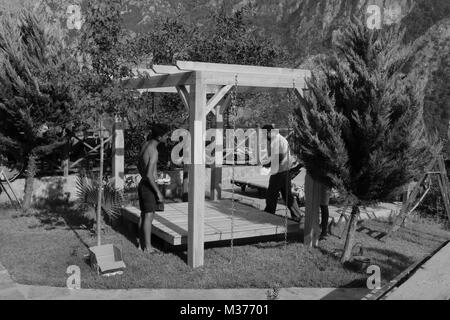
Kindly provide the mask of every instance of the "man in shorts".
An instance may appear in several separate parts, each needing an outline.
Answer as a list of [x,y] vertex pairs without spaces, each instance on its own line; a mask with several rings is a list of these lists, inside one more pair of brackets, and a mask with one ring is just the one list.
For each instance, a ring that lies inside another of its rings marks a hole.
[[139,154],[137,166],[142,179],[138,187],[138,191],[141,214],[141,219],[139,227],[140,239],[140,245],[144,252],[152,253],[157,251],[151,246],[151,230],[155,212],[158,204],[164,202],[164,198],[156,183],[157,175],[158,152],[157,148],[160,143],[166,143],[169,136],[169,127],[165,125],[155,125],[151,127],[151,132],[148,136],[146,142],[143,146]]

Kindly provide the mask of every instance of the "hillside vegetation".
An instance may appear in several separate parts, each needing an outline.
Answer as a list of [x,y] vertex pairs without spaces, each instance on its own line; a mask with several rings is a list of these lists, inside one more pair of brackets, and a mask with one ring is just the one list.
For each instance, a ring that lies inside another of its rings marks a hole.
[[[250,0],[123,0],[122,16],[125,28],[132,34],[150,30],[156,21],[177,15],[185,17],[189,21],[207,27],[210,22],[211,13],[220,10],[227,12],[249,5],[248,17],[256,32],[263,33],[288,50],[291,56],[287,64],[293,66],[310,66],[314,56],[325,53],[330,50],[334,32],[340,27],[346,25],[353,15],[366,19],[367,5],[378,5],[382,10],[383,18],[386,24],[400,22],[406,29],[405,41],[414,42],[416,51],[411,71],[415,71],[428,80],[424,102],[424,115],[430,131],[437,131],[442,139],[448,140],[449,109],[450,93],[449,87],[450,10],[450,1],[446,0],[285,0],[278,1],[264,0],[255,1]],[[0,14],[13,13],[25,6],[31,7],[53,18],[54,22],[64,28],[67,24],[67,17],[74,14],[67,13],[69,5],[79,4],[83,10],[87,0],[0,0]],[[71,30],[67,33],[74,39],[78,35],[76,30]],[[447,141],[446,152],[450,154],[450,147]]]

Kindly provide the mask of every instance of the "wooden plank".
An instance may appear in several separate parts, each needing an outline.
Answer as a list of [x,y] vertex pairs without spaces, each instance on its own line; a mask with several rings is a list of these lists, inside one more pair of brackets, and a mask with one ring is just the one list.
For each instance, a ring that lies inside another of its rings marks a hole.
[[190,109],[189,101],[190,101],[189,93],[186,87],[187,86],[177,86],[176,89],[185,107],[186,111],[189,111]]
[[91,151],[95,151],[94,147],[91,146],[85,142],[85,141],[74,135],[74,136],[71,137],[76,140],[77,140],[82,143],[85,147],[89,148]]
[[181,72],[183,73],[161,75],[144,78],[134,78],[123,80],[122,79],[121,83],[125,88],[130,89],[146,89],[155,88],[174,87],[184,85],[192,85],[195,80],[195,72]]
[[193,268],[201,267],[204,263],[204,226],[205,192],[205,164],[204,160],[205,150],[204,135],[206,131],[206,116],[205,112],[206,106],[206,86],[201,72],[196,72],[195,84],[191,86],[190,103],[189,131],[191,132],[191,163],[189,166],[189,193],[188,216],[189,225],[188,232],[188,264]]
[[182,72],[179,68],[175,66],[165,65],[154,65],[153,64],[152,69],[156,74],[176,74]]
[[320,205],[319,201],[320,187],[319,183],[316,181],[307,173],[305,181],[305,215],[304,238],[304,245],[311,247],[318,247],[319,231],[319,209]]
[[[256,228],[251,228],[251,226],[243,227],[238,227],[234,230],[233,235],[234,233],[234,239],[240,239],[256,237],[260,236],[277,235],[284,235],[285,231],[284,226],[275,226]],[[231,239],[231,229],[220,233],[223,239],[227,240]],[[288,233],[294,233],[298,232],[298,225],[289,225],[288,228]],[[209,238],[204,241],[211,241],[210,237],[218,234],[208,234]]]
[[[228,95],[226,99],[222,102],[221,101],[220,107],[218,111],[221,115],[222,127],[223,129],[223,125],[224,121],[223,117],[225,113],[231,105],[232,99],[232,95]],[[223,162],[223,159],[222,160]]]
[[120,118],[116,116],[115,121],[113,128],[113,138],[112,161],[112,166],[113,184],[115,189],[120,191],[124,190],[125,184],[125,148],[124,131],[123,124]]
[[70,168],[72,168],[74,167],[84,160],[86,156],[92,154],[96,152],[101,148],[101,147],[103,143],[103,146],[108,143],[112,140],[113,136],[108,137],[110,138],[104,140],[102,144],[100,144],[87,153],[85,156],[70,164]]
[[[234,232],[234,239],[240,239],[253,238],[265,236],[273,236],[282,235],[285,233],[283,228],[275,228],[271,227],[273,228],[259,229],[239,230]],[[231,238],[231,232],[225,232],[221,233],[208,234],[204,235],[205,242],[212,242],[230,240]],[[179,245],[187,243],[187,237],[183,235],[181,235],[174,237],[172,245]],[[288,233],[294,233],[298,232],[298,226],[293,226],[289,229],[288,227]]]
[[[177,89],[174,87],[160,87],[162,88],[157,88],[137,89],[137,91],[142,94],[146,92],[159,93],[174,93],[174,94],[178,93]],[[212,85],[208,85],[207,88],[207,94],[216,94],[223,86]],[[187,85],[186,89],[188,93],[190,89]],[[248,90],[246,90],[242,89],[242,91],[248,92]]]
[[[244,238],[252,238],[261,236],[276,235],[281,235],[285,233],[284,217],[277,217],[247,206],[237,204],[234,230],[233,234],[235,239]],[[187,212],[188,208],[186,203],[180,204],[171,204],[166,207],[174,207],[182,211],[182,214],[156,214],[153,226],[153,233],[165,241],[173,245],[187,244],[189,223]],[[206,202],[207,217],[204,222],[204,241],[208,242],[226,240],[231,240],[231,217],[229,211],[230,200],[222,203],[218,202]],[[133,207],[123,208],[123,210],[128,214],[137,224],[140,216],[140,210]],[[298,232],[298,224],[292,221],[288,221],[288,233],[294,232]],[[212,218],[207,218],[212,214],[216,215]]]
[[222,87],[219,92],[216,93],[208,102],[206,108],[206,114],[209,114],[225,96],[233,87],[232,85],[228,85],[223,87]]
[[297,74],[289,75],[277,74],[269,76],[264,74],[250,73],[238,73],[234,74],[229,72],[204,72],[205,79],[204,82],[210,85],[234,85],[236,81],[235,75],[238,75],[238,86],[247,87],[274,88],[284,88],[291,89],[295,85],[301,88],[304,86],[306,74]]
[[[238,223],[234,225],[234,231],[245,231],[264,230],[268,229],[273,230],[274,234],[279,232],[280,233],[284,233],[285,228],[283,223],[278,224],[280,225],[268,224],[249,224],[247,223],[241,224]],[[214,227],[219,230],[223,233],[231,233],[231,229],[230,224],[229,222],[227,225],[217,226]],[[288,225],[288,229],[294,225]],[[296,228],[298,228],[298,225],[296,225]]]
[[[158,228],[170,234],[175,235],[188,235],[188,221],[186,220],[182,222],[174,223],[173,221],[169,221],[165,220],[162,216],[158,215],[155,219],[154,222],[153,227]],[[205,233],[211,232],[215,232],[216,230],[211,227],[207,228],[205,226]]]
[[210,194],[210,200],[214,201],[221,200],[222,196],[222,190],[223,166],[223,130],[224,126],[223,121],[223,114],[221,111],[222,106],[226,101],[215,107],[216,111],[215,116],[215,152],[215,160],[211,168]]
[[[285,233],[285,227],[278,227],[272,226],[270,227],[252,228],[250,226],[244,227],[240,226],[233,230],[234,239],[239,239],[250,238],[259,236],[264,235],[281,235]],[[229,230],[224,230],[219,232],[215,232],[205,233],[205,241],[210,242],[212,237],[220,235],[223,240],[231,240],[231,230],[227,229]],[[288,226],[288,234],[293,232],[298,231],[295,227],[295,231],[291,225],[290,231]]]
[[150,93],[173,93],[175,94],[179,92],[173,87],[163,87],[161,88],[155,88],[141,89],[137,89],[137,91],[141,94],[149,92]]
[[177,61],[176,65],[180,70],[193,71],[203,71],[218,72],[241,73],[258,74],[262,74],[269,77],[276,75],[284,75],[300,77],[310,77],[310,70],[298,69],[285,68],[269,67],[253,66],[245,65],[227,64],[211,63],[197,62],[187,61]]
[[63,172],[64,177],[68,177],[69,175],[70,161],[69,159],[66,159],[62,160],[62,165],[61,165]]

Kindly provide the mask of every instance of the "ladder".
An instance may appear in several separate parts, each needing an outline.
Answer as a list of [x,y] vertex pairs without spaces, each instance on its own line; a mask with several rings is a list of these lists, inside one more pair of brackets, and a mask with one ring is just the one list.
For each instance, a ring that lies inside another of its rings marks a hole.
[[[4,173],[4,168],[1,168],[0,173],[0,195],[3,190],[5,192],[11,203],[16,209],[22,209],[22,206],[13,189],[9,180],[5,174]],[[12,195],[14,197],[15,201],[12,199]],[[9,193],[7,188],[7,187],[9,188]]]
[[403,204],[400,214],[396,218],[393,227],[388,234],[398,231],[405,222],[408,217],[419,205],[422,202],[429,190],[427,190],[423,196],[417,202],[421,189],[422,184],[433,175],[437,176],[438,181],[447,215],[450,223],[450,190],[448,177],[443,156],[441,155],[433,160],[427,167],[425,173],[415,186],[407,200]]

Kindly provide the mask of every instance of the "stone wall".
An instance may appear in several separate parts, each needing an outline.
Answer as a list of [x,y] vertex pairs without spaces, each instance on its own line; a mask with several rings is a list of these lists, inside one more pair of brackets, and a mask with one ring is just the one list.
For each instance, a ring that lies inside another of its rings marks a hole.
[[[45,199],[67,199],[71,201],[76,200],[76,175],[72,175],[66,178],[62,177],[47,177],[36,179],[34,183],[33,201],[36,202]],[[169,190],[168,197],[181,197],[182,193],[182,171],[173,171],[168,173],[171,178],[171,184],[167,186],[166,190]],[[235,167],[235,179],[256,176],[260,174],[260,170],[259,167]],[[225,167],[223,170],[222,189],[228,189],[232,187],[230,183],[233,172],[231,167]],[[24,191],[25,179],[18,179],[11,184],[16,195],[19,199],[23,199]],[[206,177],[205,190],[208,194],[210,186],[210,177],[211,171],[208,167],[206,170]],[[136,185],[138,184],[140,179],[139,175],[126,175],[124,179],[132,179]],[[10,201],[4,191],[0,196],[0,204],[7,203]]]

